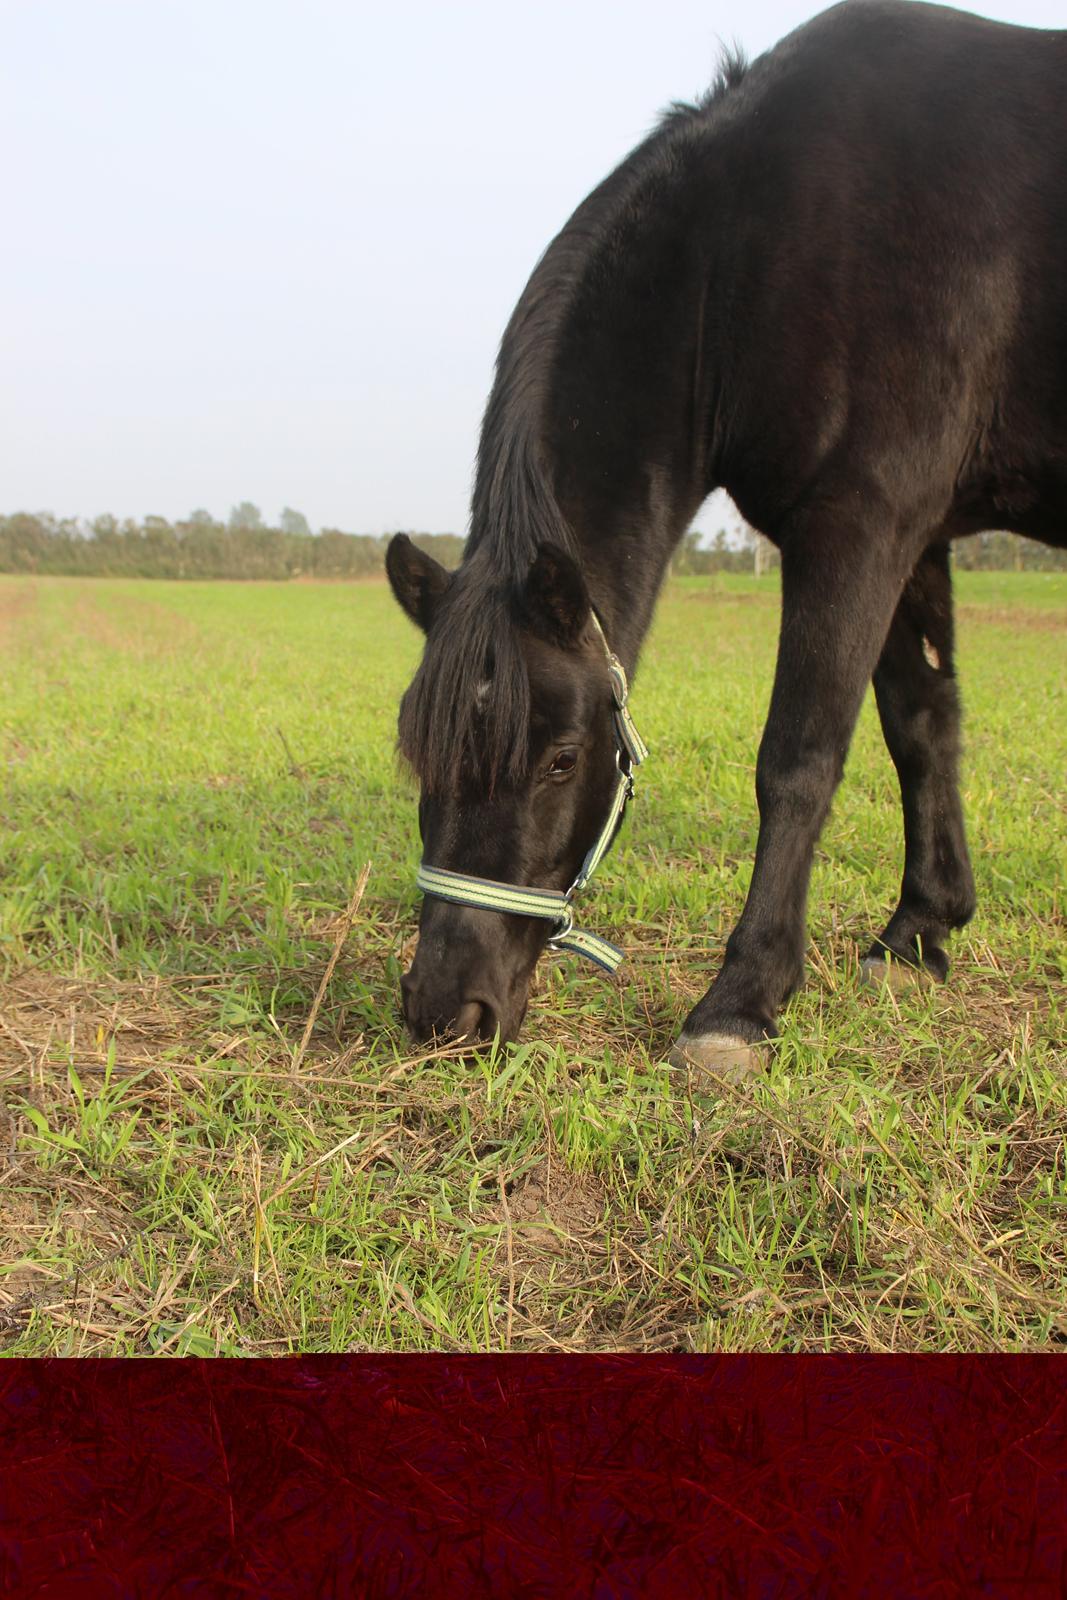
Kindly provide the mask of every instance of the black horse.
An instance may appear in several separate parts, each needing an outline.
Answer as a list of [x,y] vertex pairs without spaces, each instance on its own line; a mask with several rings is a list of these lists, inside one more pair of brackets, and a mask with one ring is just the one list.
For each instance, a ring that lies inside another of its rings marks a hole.
[[[426,863],[483,880],[564,890],[605,823],[618,777],[617,722],[604,640],[632,670],[672,551],[710,490],[724,485],[743,514],[782,551],[782,617],[776,677],[756,771],[759,835],[750,892],[714,983],[687,1018],[674,1058],[722,1071],[748,1067],[802,973],[806,892],[815,848],[870,678],[903,796],[905,863],[900,904],[866,958],[867,971],[947,974],[946,940],[975,910],[957,780],[959,709],[954,673],[949,541],[987,528],[1009,529],[1060,546],[1067,536],[1067,33],[1016,28],[908,0],[844,0],[750,65],[731,55],[704,101],[672,108],[657,130],[584,201],[538,263],[506,330],[483,424],[465,561],[452,576],[400,535],[389,546],[387,568],[397,601],[428,634],[421,666],[400,707],[400,747],[422,782],[419,815]],[[412,1032],[514,1037],[522,1021],[531,971],[552,930],[545,921],[426,895],[416,959],[403,981],[404,1011]]]

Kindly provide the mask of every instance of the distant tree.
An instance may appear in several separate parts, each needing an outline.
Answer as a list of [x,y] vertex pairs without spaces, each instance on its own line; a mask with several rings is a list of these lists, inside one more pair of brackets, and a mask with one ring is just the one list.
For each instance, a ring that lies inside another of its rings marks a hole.
[[721,526],[716,532],[708,553],[709,559],[709,571],[716,572],[738,570],[738,562],[747,562],[747,554],[731,542],[730,534]]
[[311,531],[307,519],[303,513],[286,506],[281,512],[279,518],[279,526],[282,532],[292,537],[310,537]]
[[383,551],[379,541],[371,536],[349,534],[337,529],[324,528],[308,547],[309,566],[316,576],[332,578],[345,577],[363,577],[381,571],[383,564]]
[[5,572],[31,572],[51,570],[49,559],[54,538],[54,524],[48,514],[16,513],[3,519],[0,529],[0,561]]
[[773,544],[761,534],[755,532],[754,539],[755,543],[753,572],[756,577],[760,577],[770,570],[775,563],[776,550]]
[[197,508],[190,512],[186,522],[191,527],[211,527],[215,525],[215,520],[210,512],[203,508]]
[[702,536],[699,530],[691,529],[684,535],[681,543],[677,546],[671,562],[671,572],[677,576],[692,575],[702,570],[701,551],[701,542]]
[[461,536],[453,533],[421,534],[413,531],[410,535],[414,544],[431,555],[447,568],[453,569],[458,566],[462,558],[465,542]]
[[229,527],[233,530],[245,529],[249,530],[263,528],[262,514],[257,506],[250,502],[244,501],[231,508],[229,519]]

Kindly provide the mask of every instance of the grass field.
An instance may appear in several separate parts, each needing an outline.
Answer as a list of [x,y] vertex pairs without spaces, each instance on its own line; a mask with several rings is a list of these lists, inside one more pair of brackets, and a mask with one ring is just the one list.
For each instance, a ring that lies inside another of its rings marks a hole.
[[958,580],[961,679],[967,715],[964,795],[981,906],[944,989],[865,993],[855,984],[858,955],[894,906],[903,852],[897,787],[869,698],[814,872],[807,986],[787,1012],[765,1079],[691,1107],[661,1064],[685,1012],[707,985],[748,884],[755,833],[753,766],[773,668],[778,599],[771,580],[681,580],[665,594],[634,690],[634,715],[653,750],[623,835],[583,910],[584,923],[626,945],[631,958],[613,981],[568,958],[542,962],[522,1044],[505,1052],[414,1054],[397,1021],[396,985],[413,947],[417,837],[413,791],[393,756],[396,703],[418,656],[418,640],[381,585],[228,585],[0,579],[0,1338],[21,1354],[251,1353],[405,1349],[1019,1349],[1067,1343],[1067,970],[1063,828],[1067,765],[1067,576],[964,574]]

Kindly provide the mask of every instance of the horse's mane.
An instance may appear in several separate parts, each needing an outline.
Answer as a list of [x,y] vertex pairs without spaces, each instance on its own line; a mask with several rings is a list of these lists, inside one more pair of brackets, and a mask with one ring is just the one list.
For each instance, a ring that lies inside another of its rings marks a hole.
[[687,133],[745,74],[747,63],[737,49],[723,51],[715,80],[698,103],[671,105],[656,129],[580,206],[538,261],[504,333],[481,430],[471,510],[471,526],[465,554],[434,619],[419,669],[400,705],[400,749],[429,791],[454,789],[460,771],[478,770],[491,787],[521,778],[527,760],[531,695],[518,632],[519,601],[529,568],[541,543],[552,543],[578,557],[573,534],[556,500],[542,444],[542,423],[560,332],[578,286],[628,200],[669,155],[679,133]]
[[749,70],[749,62],[743,50],[735,43],[730,46],[721,45],[719,63],[714,77],[706,92],[694,102],[676,101],[669,106],[660,119],[661,128],[677,123],[691,123],[713,107],[730,90],[739,86]]

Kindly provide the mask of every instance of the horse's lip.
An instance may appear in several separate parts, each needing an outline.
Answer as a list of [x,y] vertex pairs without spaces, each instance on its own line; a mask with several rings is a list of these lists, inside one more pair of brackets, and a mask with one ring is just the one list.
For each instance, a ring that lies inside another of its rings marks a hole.
[[[460,1002],[446,1035],[441,1035],[433,1028],[421,1027],[417,1020],[405,1014],[406,1029],[415,1042],[426,1043],[435,1038],[441,1044],[457,1045],[466,1043],[472,1050],[488,1045],[495,1039],[501,1046],[514,1043],[520,1034],[528,1009],[528,992],[518,1007],[510,1008],[510,1020],[504,1020],[509,1015],[498,1000],[489,999],[483,994],[470,994]],[[482,1032],[481,1025],[486,1012],[494,1019],[494,1027],[487,1034]]]

